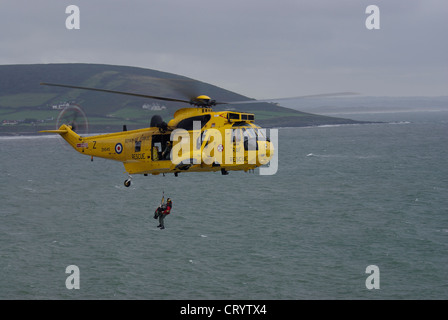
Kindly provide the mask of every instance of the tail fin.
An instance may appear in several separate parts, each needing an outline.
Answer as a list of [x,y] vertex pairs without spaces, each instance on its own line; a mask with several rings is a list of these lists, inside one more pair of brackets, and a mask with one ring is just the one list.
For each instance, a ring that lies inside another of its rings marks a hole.
[[77,134],[77,133],[72,130],[72,127],[64,124],[62,125],[61,125],[59,129],[53,130],[43,130],[39,132],[44,133],[55,133],[60,134],[62,138],[68,142],[72,147],[76,149],[77,145],[79,145],[83,140],[84,139]]

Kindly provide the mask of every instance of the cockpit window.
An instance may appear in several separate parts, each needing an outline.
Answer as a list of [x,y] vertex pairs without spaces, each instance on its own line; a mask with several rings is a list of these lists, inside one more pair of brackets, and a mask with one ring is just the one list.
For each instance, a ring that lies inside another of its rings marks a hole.
[[238,122],[233,125],[232,141],[237,143],[243,139],[244,145],[244,150],[258,150],[258,145],[257,140],[266,140],[262,132],[257,129],[260,127],[254,126],[254,127],[249,124],[245,122]]
[[232,142],[237,142],[237,143],[241,141],[241,137],[242,137],[241,133],[241,129],[237,128],[239,129],[232,129]]
[[261,140],[266,140],[266,130],[264,129],[255,128],[255,130],[260,141]]
[[250,139],[256,138],[257,136],[253,128],[242,128],[243,130],[243,134],[245,138],[248,137]]

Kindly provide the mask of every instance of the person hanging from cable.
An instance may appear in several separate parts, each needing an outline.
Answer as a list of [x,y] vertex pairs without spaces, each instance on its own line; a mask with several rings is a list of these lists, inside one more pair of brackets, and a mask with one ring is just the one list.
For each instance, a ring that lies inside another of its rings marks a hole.
[[159,224],[157,227],[161,229],[163,229],[165,228],[164,224],[164,220],[167,215],[170,214],[172,207],[172,200],[169,198],[168,198],[166,203],[164,203],[164,195],[162,198],[161,204],[156,210],[154,215],[154,219],[159,219]]
[[167,202],[164,208],[159,215],[159,223],[158,227],[161,229],[164,229],[164,220],[167,215],[171,213],[170,212],[172,208],[172,202],[170,198],[169,199],[168,197]]

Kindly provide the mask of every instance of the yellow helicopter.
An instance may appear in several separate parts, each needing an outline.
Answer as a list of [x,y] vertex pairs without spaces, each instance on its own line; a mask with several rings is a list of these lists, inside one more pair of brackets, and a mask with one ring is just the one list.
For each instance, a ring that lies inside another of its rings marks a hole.
[[77,151],[88,156],[109,159],[122,162],[129,176],[123,183],[127,188],[131,185],[132,174],[155,175],[172,173],[176,176],[181,172],[213,172],[220,171],[225,176],[231,171],[241,170],[248,171],[269,163],[274,155],[274,146],[267,135],[266,130],[255,124],[255,116],[251,113],[228,111],[213,112],[212,107],[219,104],[230,104],[235,102],[218,102],[203,94],[189,100],[177,99],[103,89],[48,83],[41,83],[41,85],[54,86],[128,95],[166,101],[171,101],[189,104],[193,107],[179,109],[174,113],[174,117],[166,124],[158,114],[152,117],[150,127],[129,131],[125,128],[120,132],[90,136],[80,136],[76,131],[75,124],[65,123],[55,130],[44,130],[39,132],[50,133],[57,133]]

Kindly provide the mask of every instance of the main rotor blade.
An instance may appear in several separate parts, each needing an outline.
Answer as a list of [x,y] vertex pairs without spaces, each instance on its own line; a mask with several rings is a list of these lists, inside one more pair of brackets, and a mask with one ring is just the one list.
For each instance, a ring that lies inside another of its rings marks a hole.
[[216,102],[217,106],[219,104],[247,104],[265,102],[271,103],[276,102],[291,100],[302,99],[310,98],[329,97],[345,96],[352,95],[356,95],[359,93],[349,92],[340,92],[336,93],[317,94],[313,95],[307,95],[292,97],[283,98],[271,99],[249,100],[242,101],[220,102]]
[[185,103],[190,103],[190,101],[186,100],[170,98],[155,96],[148,95],[142,94],[125,92],[112,90],[94,88],[77,86],[68,85],[62,84],[44,83],[40,83],[40,85],[45,85],[49,86],[62,87],[77,89],[96,91],[110,93],[111,93],[134,96],[139,97],[148,98],[166,101],[180,102]]

